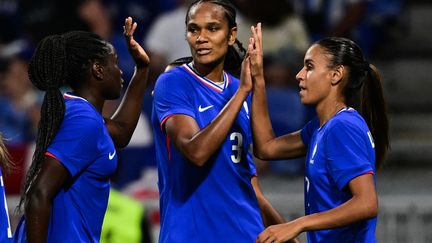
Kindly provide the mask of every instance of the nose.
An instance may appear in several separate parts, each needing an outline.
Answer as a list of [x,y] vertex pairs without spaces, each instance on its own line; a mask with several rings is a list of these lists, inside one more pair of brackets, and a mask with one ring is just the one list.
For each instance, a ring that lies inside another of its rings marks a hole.
[[304,72],[305,68],[304,67],[297,73],[296,78],[298,82],[299,80],[299,82],[304,79],[305,71]]
[[207,39],[205,33],[205,31],[201,31],[197,36],[196,42],[205,42]]

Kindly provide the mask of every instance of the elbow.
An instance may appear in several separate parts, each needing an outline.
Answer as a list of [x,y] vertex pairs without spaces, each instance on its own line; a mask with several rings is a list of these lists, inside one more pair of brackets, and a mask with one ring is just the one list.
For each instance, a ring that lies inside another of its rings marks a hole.
[[374,200],[375,201],[370,202],[366,202],[362,203],[362,218],[366,220],[372,218],[377,217],[378,213],[378,202]]
[[184,157],[186,157],[187,160],[196,166],[201,167],[205,165],[209,159],[210,158],[209,153],[203,150],[204,149],[199,149],[191,147],[185,147],[182,149],[182,153]]
[[203,154],[202,154],[195,152],[196,153],[191,153],[186,156],[188,160],[189,161],[196,166],[201,167],[203,167],[205,165],[209,158]]
[[33,212],[39,208],[43,207],[43,205],[49,204],[49,203],[52,199],[47,192],[47,191],[41,188],[35,188],[31,190],[30,190],[26,198],[25,203],[25,211],[26,213]]
[[270,160],[270,157],[266,151],[262,148],[255,146],[254,145],[253,152],[254,156],[259,159],[262,160]]
[[377,217],[378,213],[378,205],[379,204],[375,203],[371,205],[370,205],[366,211],[365,215],[365,219],[366,217],[367,219]]

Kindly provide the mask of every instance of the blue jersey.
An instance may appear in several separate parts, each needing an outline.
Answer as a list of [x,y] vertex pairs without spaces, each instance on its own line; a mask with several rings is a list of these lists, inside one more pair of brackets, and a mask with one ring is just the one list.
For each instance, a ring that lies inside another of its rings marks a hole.
[[154,93],[154,102],[152,118],[156,147],[156,156],[158,167],[159,179],[158,183],[160,194],[161,228],[159,241],[172,243],[181,242],[254,242],[258,234],[264,229],[256,196],[251,183],[251,178],[257,174],[248,149],[252,138],[249,117],[250,98],[245,102],[225,140],[219,149],[203,167],[196,166],[187,160],[168,138],[164,130],[164,123],[171,115],[182,114],[194,118],[201,130],[205,127],[217,116],[239,87],[239,80],[224,72],[224,83],[219,85],[197,74],[186,64],[161,75],[158,79]]
[[[86,99],[70,94],[65,94],[66,112],[62,123],[54,139],[49,146],[46,154],[56,159],[66,168],[70,175],[70,179],[55,197],[52,203],[47,242],[99,242],[103,220],[107,205],[110,188],[109,178],[115,171],[117,164],[116,151],[112,140],[105,126],[103,118],[98,112]],[[15,234],[18,242],[25,237],[25,223],[21,223]]]
[[11,228],[9,219],[8,210],[6,199],[4,186],[2,172],[0,167],[0,219],[0,242],[10,242],[12,237]]
[[[363,118],[353,108],[348,108],[340,111],[319,128],[319,120],[316,118],[309,122],[303,129],[301,134],[303,141],[308,147],[308,151],[305,164],[306,168],[305,187],[305,212],[307,215],[329,210],[339,206],[352,198],[352,195],[347,187],[349,182],[356,177],[367,173],[371,173],[375,175],[375,159],[374,142],[371,134]],[[342,242],[365,243],[376,242],[375,232],[377,217],[371,219],[362,221],[342,227],[334,229],[314,231],[308,232],[308,238],[309,242]]]

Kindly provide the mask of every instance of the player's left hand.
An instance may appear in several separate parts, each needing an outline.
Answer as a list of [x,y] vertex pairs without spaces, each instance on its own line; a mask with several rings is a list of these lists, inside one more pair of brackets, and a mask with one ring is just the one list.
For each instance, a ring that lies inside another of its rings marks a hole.
[[[301,233],[295,221],[292,221],[287,223],[269,226],[257,237],[256,242],[257,243],[276,243],[287,242],[294,239],[296,237]],[[296,242],[298,241],[293,241]]]
[[126,42],[128,46],[129,52],[134,60],[137,67],[138,68],[144,67],[148,67],[150,63],[150,59],[146,52],[145,51],[138,42],[134,39],[133,35],[137,27],[137,23],[132,21],[134,20],[130,17],[129,17],[125,19],[125,24],[123,27],[124,31],[123,33],[126,40]]
[[251,26],[251,32],[252,36],[251,36],[249,45],[248,46],[248,52],[250,57],[251,67],[251,74],[254,79],[260,78],[264,78],[263,61],[262,36],[262,34],[261,23],[258,23],[257,26]]

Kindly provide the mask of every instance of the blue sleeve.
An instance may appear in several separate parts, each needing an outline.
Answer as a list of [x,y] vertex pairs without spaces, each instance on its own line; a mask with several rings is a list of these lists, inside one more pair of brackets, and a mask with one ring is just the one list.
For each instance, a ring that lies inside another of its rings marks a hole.
[[181,114],[188,115],[195,118],[194,108],[193,107],[191,101],[190,93],[187,88],[185,82],[179,82],[177,79],[181,76],[172,72],[164,73],[158,78],[155,86],[154,93],[154,105],[157,118],[159,121],[160,125],[170,116],[176,114]]
[[312,136],[314,132],[318,127],[319,125],[319,121],[317,117],[316,117],[311,120],[302,128],[301,133],[301,137],[304,144],[308,147],[312,138]]
[[47,151],[57,158],[64,167],[68,170],[72,177],[76,176],[91,164],[96,159],[99,154],[98,143],[99,145],[99,139],[103,137],[103,124],[92,117],[79,116],[64,122],[49,147]]
[[367,135],[362,128],[346,122],[337,122],[329,131],[326,140],[326,151],[329,161],[327,165],[330,174],[340,190],[342,190],[353,178],[374,170],[373,162],[368,155],[368,151],[370,151]]

